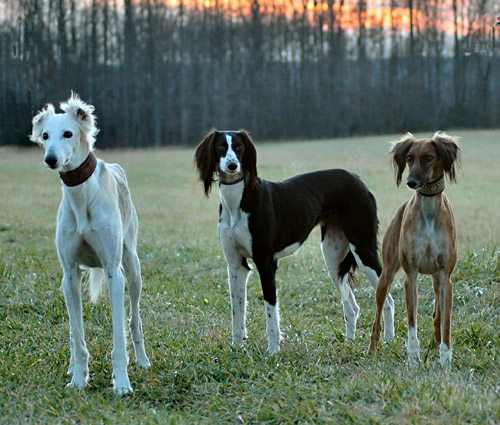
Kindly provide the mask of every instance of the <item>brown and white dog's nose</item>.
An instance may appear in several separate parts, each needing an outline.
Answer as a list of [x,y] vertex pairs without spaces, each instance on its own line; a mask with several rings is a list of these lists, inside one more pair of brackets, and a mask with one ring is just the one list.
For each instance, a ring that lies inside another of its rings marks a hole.
[[48,166],[53,169],[54,168],[56,167],[58,161],[57,157],[53,156],[54,155],[50,155],[45,157],[45,161]]
[[238,167],[238,165],[236,163],[232,162],[233,163],[229,163],[227,167],[230,171],[235,171]]

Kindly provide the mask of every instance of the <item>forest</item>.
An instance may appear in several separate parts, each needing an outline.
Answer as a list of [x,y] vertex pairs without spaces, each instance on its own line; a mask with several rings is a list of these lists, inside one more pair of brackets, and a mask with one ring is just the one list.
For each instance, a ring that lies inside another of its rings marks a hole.
[[32,116],[47,102],[58,104],[69,97],[71,89],[96,107],[100,131],[98,148],[194,145],[210,127],[225,129],[247,128],[256,139],[303,139],[458,128],[487,128],[500,126],[500,27],[500,3],[494,0],[50,0],[1,0],[0,5],[0,144],[28,145]]

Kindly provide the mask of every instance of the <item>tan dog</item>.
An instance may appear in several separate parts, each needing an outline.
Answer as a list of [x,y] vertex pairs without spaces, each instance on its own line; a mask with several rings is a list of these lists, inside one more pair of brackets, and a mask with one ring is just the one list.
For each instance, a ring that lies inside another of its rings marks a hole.
[[420,351],[417,333],[417,277],[419,273],[432,275],[435,296],[434,319],[434,333],[436,342],[440,345],[440,361],[443,366],[451,363],[452,354],[451,345],[451,319],[453,286],[450,278],[457,261],[457,237],[455,221],[451,205],[444,193],[444,177],[446,173],[449,182],[456,182],[455,165],[459,164],[461,151],[457,143],[458,138],[449,136],[442,132],[438,132],[430,139],[418,140],[410,133],[394,143],[391,150],[397,185],[401,183],[402,175],[407,164],[409,169],[407,185],[416,192],[398,211],[389,226],[384,237],[382,250],[383,268],[376,291],[377,310],[371,338],[370,351],[375,351],[380,336],[382,308],[396,273],[402,266],[407,276],[405,283],[405,294],[408,323],[408,352],[411,363],[415,363],[420,360]]

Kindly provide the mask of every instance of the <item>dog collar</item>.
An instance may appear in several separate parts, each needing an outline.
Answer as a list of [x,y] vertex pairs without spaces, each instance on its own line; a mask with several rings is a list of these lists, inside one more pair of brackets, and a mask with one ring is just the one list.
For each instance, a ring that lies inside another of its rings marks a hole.
[[418,190],[419,193],[424,196],[431,197],[439,194],[443,192],[445,188],[445,182],[444,175],[439,178],[438,179],[431,182],[426,183],[423,187]]
[[219,180],[219,184],[222,185],[233,185],[238,183],[244,180],[245,177],[242,177],[234,181],[230,182],[226,182]]
[[91,177],[96,168],[97,164],[97,158],[91,151],[88,156],[84,162],[77,168],[73,170],[66,172],[59,171],[60,177],[64,184],[69,187],[73,187],[79,185],[83,183]]

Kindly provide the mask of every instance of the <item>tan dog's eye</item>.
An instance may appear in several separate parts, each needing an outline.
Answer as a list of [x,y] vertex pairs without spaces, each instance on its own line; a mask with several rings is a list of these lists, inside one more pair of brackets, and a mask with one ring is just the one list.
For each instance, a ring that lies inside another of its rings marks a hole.
[[430,155],[426,155],[425,158],[425,159],[427,162],[431,162],[433,159],[434,158]]
[[409,155],[408,157],[407,155],[407,162],[409,163],[413,161],[413,157]]

